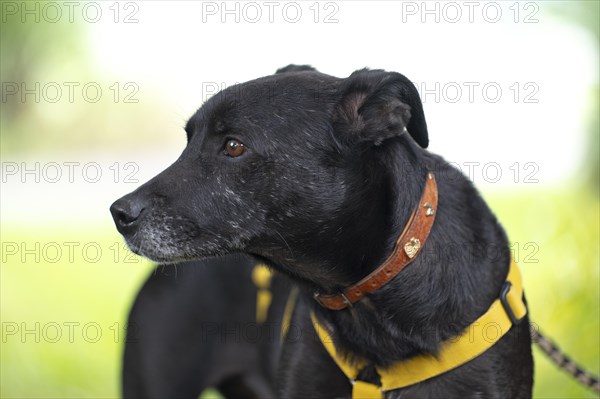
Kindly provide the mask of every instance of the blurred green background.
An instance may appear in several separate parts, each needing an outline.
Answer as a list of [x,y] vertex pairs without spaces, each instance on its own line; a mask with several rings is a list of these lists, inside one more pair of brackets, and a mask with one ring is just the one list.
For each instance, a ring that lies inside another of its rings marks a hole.
[[[95,51],[103,31],[76,14],[71,23],[63,6],[63,17],[55,23],[54,10],[41,2],[27,2],[34,14],[21,16],[23,2],[3,2],[0,28],[2,97],[0,116],[2,171],[0,305],[2,332],[0,359],[0,397],[5,398],[117,398],[125,319],[134,296],[153,265],[127,252],[107,213],[111,201],[134,188],[173,161],[185,143],[182,124],[202,99],[174,106],[163,86],[150,84],[142,69],[115,71]],[[528,186],[482,186],[483,194],[505,227],[513,244],[514,254],[522,268],[532,320],[566,352],[595,374],[600,372],[600,293],[599,128],[599,89],[597,80],[586,89],[583,136],[584,153],[576,170],[560,180]],[[594,41],[592,60],[598,57],[599,22],[598,1],[537,3],[542,16],[574,26]],[[535,398],[596,398],[560,371],[535,349],[536,373]],[[144,3],[102,3],[105,19],[122,21],[128,15],[144,19]],[[255,60],[268,73],[289,62],[327,63],[322,58],[298,59],[275,56]],[[179,60],[161,60],[166,82],[179,72]],[[120,39],[144,44],[147,39],[115,24]],[[137,51],[156,51],[157,61],[167,43],[146,43],[145,49],[129,48],[134,58]],[[79,89],[91,82],[104,93],[97,99]],[[218,55],[203,53],[199,60],[222,69]],[[188,40],[192,49],[203,44],[194,37],[179,36],[178,40]],[[73,101],[68,100],[67,82],[77,82]],[[53,81],[62,89],[62,98],[54,102],[56,85],[44,86]],[[75,162],[72,180],[67,175],[67,162]],[[559,132],[562,140],[577,139],[568,132]],[[559,80],[579,72],[576,64]],[[180,91],[198,92],[194,87],[176,87]],[[247,78],[241,71],[228,82]],[[483,140],[470,144],[473,149],[486,144]],[[542,143],[531,152],[545,151]],[[54,183],[57,169],[63,176]],[[94,182],[97,169],[103,176]],[[23,83],[30,92],[23,97]]]

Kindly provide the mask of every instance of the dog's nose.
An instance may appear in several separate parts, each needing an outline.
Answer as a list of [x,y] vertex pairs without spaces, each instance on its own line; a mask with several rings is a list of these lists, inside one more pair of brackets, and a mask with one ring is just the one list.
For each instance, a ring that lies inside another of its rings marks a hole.
[[116,201],[111,205],[110,210],[118,231],[124,235],[132,232],[137,228],[140,216],[146,207],[145,202],[134,199],[128,196],[126,196]]

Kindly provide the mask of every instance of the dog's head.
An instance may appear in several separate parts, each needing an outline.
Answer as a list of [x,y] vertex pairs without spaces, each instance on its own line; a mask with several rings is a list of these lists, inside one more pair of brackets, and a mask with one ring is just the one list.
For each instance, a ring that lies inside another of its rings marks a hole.
[[135,191],[121,198],[110,207],[117,227],[133,251],[158,262],[171,262],[241,252],[254,254],[290,268],[290,272],[311,281],[315,273],[323,273],[322,280],[334,271],[315,271],[337,253],[333,250],[317,253],[316,247],[347,246],[347,235],[360,236],[358,221],[366,219],[387,229],[386,222],[377,220],[371,208],[382,207],[388,193],[373,186],[388,178],[370,163],[385,157],[385,148],[393,141],[410,140],[425,148],[428,143],[427,129],[418,91],[404,75],[377,70],[358,70],[345,80],[320,73],[309,66],[292,66],[279,69],[276,74],[228,88],[209,99],[189,120],[185,128],[188,140],[187,146],[174,164]]

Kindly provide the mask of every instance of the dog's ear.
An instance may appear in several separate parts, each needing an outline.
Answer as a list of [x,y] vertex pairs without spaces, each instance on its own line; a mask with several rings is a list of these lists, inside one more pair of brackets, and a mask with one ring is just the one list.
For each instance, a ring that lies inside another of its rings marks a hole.
[[313,67],[309,65],[300,65],[290,64],[290,65],[277,69],[276,74],[291,72],[308,71],[315,71],[317,70]]
[[398,73],[364,69],[355,72],[343,82],[341,88],[341,101],[338,107],[335,124],[350,134],[351,140],[378,145],[387,139],[401,135],[406,129],[412,138],[423,148],[428,147],[428,133],[422,105],[417,89],[406,77]]

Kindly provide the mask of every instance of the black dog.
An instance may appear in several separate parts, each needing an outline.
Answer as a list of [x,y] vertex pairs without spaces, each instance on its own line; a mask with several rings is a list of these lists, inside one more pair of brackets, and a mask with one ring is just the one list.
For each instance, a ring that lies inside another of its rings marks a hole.
[[[423,354],[437,354],[443,344],[457,336],[488,310],[504,287],[511,257],[505,232],[470,182],[439,157],[426,151],[428,135],[421,103],[415,87],[403,75],[376,70],[360,70],[343,80],[303,67],[287,67],[278,74],[224,90],[210,99],[187,123],[188,146],[173,165],[134,192],[115,202],[111,208],[117,227],[133,251],[160,262],[173,262],[241,252],[255,256],[295,281],[302,291],[292,321],[303,332],[314,331],[309,312],[331,329],[337,350],[349,357],[367,361],[359,379],[379,383],[377,370]],[[530,398],[533,370],[528,322],[526,315],[491,348],[469,362],[430,379],[386,393],[386,398],[461,397]],[[305,333],[284,343],[279,361],[277,381],[278,396],[286,398],[317,398],[350,397],[352,385],[314,334]],[[386,284],[343,310],[329,310],[312,299],[313,294],[337,294],[376,270],[393,251],[425,189],[428,170],[435,173],[439,202],[427,243],[409,265]]]
[[274,274],[267,285],[272,297],[265,322],[256,322],[257,288],[253,281],[252,275],[257,263],[248,256],[230,255],[207,260],[159,266],[150,276],[138,294],[129,316],[123,366],[123,397],[128,398],[197,398],[206,387],[215,387],[225,398],[274,398],[274,385],[278,352],[280,347],[278,322],[282,317],[290,286],[289,280]]

